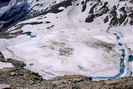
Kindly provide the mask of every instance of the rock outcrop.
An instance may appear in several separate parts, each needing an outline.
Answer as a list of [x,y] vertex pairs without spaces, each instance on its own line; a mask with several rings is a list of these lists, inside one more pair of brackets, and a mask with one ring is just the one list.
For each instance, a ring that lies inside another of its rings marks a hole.
[[52,79],[48,80],[44,79],[42,79],[42,77],[36,73],[30,71],[22,68],[23,69],[6,68],[2,69],[0,69],[0,84],[6,84],[10,85],[10,88],[13,89],[24,89],[22,88],[31,89],[133,89],[133,77],[122,78],[115,80],[93,81],[92,82],[91,78],[80,75],[69,75],[56,77]]

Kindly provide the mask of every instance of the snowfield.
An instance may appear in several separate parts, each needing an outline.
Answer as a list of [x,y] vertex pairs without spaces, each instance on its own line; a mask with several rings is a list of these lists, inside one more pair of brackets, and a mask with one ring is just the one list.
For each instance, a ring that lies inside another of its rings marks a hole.
[[[128,61],[128,56],[132,54],[133,52],[128,50],[129,48],[133,49],[133,43],[132,36],[133,32],[132,30],[132,26],[129,25],[117,27],[113,27],[108,30],[108,23],[103,23],[100,16],[92,23],[86,23],[84,20],[87,16],[88,11],[87,10],[83,13],[81,13],[81,4],[76,8],[77,3],[81,1],[79,0],[76,1],[71,4],[73,5],[66,8],[60,7],[59,9],[64,11],[57,13],[49,13],[45,15],[41,15],[18,23],[14,26],[10,27],[7,31],[16,32],[14,31],[21,30],[24,32],[31,32],[30,36],[25,34],[24,35],[20,35],[15,38],[9,39],[0,39],[0,49],[6,58],[12,58],[20,60],[26,63],[28,65],[24,68],[37,72],[45,78],[49,79],[50,78],[57,76],[70,75],[75,74],[79,74],[92,77],[106,79],[112,79],[121,77],[132,76],[133,68],[133,63]],[[118,2],[113,2],[109,0],[102,0],[103,2],[108,1],[112,4],[117,4]],[[14,30],[16,27],[25,23],[20,29]],[[32,25],[27,23],[31,23],[34,22],[41,22],[41,24],[36,24]],[[46,5],[50,5],[48,3],[52,2],[52,0],[46,3]],[[39,4],[44,1],[40,0]],[[58,4],[61,0],[57,0]],[[90,8],[88,3],[87,8]],[[115,32],[118,35],[114,35]],[[122,56],[123,53],[126,56]],[[121,51],[122,49],[126,52]],[[40,8],[35,7],[38,9]],[[120,42],[122,45],[121,47]]]
[[[10,45],[6,47],[13,53],[9,56],[8,51],[7,53],[3,51],[3,52],[6,57],[10,57],[24,61],[27,65],[26,69],[27,68],[40,73],[44,78],[48,77],[55,77],[42,72],[41,70],[45,70],[46,71],[51,72],[57,76],[61,75],[70,74],[80,74],[90,76],[112,76],[116,75],[119,71],[119,61],[120,53],[116,44],[115,36],[114,35],[106,34],[104,33],[103,35],[98,33],[93,35],[94,31],[83,29],[77,29],[71,28],[67,29],[63,28],[65,29],[59,29],[55,31],[46,33],[43,35],[37,35],[37,37],[33,38],[31,38],[27,36],[18,36],[18,37],[14,39],[9,39],[12,40],[10,44]],[[22,39],[26,38],[25,39],[25,40]]]

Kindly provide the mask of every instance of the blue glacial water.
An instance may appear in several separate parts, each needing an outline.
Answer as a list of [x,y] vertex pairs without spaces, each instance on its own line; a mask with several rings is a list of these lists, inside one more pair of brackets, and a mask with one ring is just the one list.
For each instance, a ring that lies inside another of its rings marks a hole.
[[48,75],[53,76],[57,76],[53,73],[48,71],[42,70],[40,70]]
[[119,46],[123,46],[123,44],[122,43],[118,43]]
[[34,35],[30,35],[32,34],[28,35],[30,38],[34,38],[38,36]]
[[29,66],[31,66],[31,67],[35,65],[32,63],[30,63]]
[[34,38],[38,36],[35,35],[32,35],[32,32],[26,32],[26,33],[30,38]]
[[[99,80],[112,79],[117,79],[121,77],[121,75],[123,75],[125,71],[125,66],[124,62],[126,54],[126,53],[125,49],[120,49],[122,52],[120,60],[120,67],[119,74],[116,75],[112,77],[92,77],[93,80]],[[119,42],[120,39],[121,41],[121,37],[119,36],[115,33],[114,34],[116,37],[117,42],[118,40],[118,46],[121,46],[119,47],[123,46],[123,43]]]

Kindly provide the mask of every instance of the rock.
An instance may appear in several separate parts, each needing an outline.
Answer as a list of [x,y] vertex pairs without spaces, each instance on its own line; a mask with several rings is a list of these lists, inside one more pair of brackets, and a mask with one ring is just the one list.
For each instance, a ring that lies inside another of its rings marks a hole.
[[31,89],[31,87],[35,89],[67,89],[133,89],[133,77],[129,77],[113,80],[108,80],[96,81],[92,81],[91,77],[88,77],[80,75],[71,75],[59,76],[48,80],[42,79],[42,77],[36,73],[30,71],[23,68],[22,69],[10,68],[0,69],[0,84],[7,84],[11,85],[11,89]]
[[0,52],[0,59],[5,59],[5,58],[1,51]]
[[85,23],[86,22],[90,23],[93,22],[95,17],[93,13],[92,15],[87,15],[89,16],[85,19]]
[[79,86],[73,86],[72,89],[81,89],[81,87]]
[[30,84],[32,85],[36,83],[32,80],[30,80]]
[[44,22],[48,24],[52,22],[49,21]]
[[7,60],[6,58],[7,62],[11,63],[17,68],[22,68],[26,66],[26,64],[22,61],[14,60],[16,59],[7,58]]
[[13,76],[15,76],[17,74],[14,72],[9,73]]
[[107,23],[109,19],[107,15],[104,20],[104,23]]
[[133,79],[131,79],[125,84],[128,86],[133,86]]
[[[22,61],[17,60],[10,58],[6,58],[5,60],[3,54],[0,59],[0,61],[8,63],[10,63],[17,68],[22,68],[26,66],[26,64]],[[2,53],[1,52],[1,54],[2,54]]]
[[61,48],[59,51],[59,55],[66,56],[72,55],[73,53],[73,48],[65,47],[66,48]]

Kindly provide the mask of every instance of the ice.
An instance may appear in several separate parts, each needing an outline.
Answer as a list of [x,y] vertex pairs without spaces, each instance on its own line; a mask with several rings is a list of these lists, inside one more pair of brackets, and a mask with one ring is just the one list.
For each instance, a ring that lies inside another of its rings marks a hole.
[[[30,32],[30,34],[24,34],[11,39],[0,39],[0,50],[2,51],[6,58],[11,57],[23,61],[28,65],[24,68],[37,72],[45,78],[51,78],[57,76],[67,75],[74,74],[79,74],[91,77],[95,79],[113,79],[121,77],[131,76],[131,72],[133,72],[133,65],[132,61],[128,62],[129,56],[133,54],[132,52],[129,52],[128,48],[132,48],[130,49],[133,50],[133,46],[132,34],[133,34],[132,27],[129,25],[117,27],[113,27],[108,30],[108,23],[104,23],[101,17],[96,18],[92,23],[85,23],[85,19],[88,15],[88,10],[91,8],[88,2],[86,11],[82,12],[82,7],[80,3],[78,7],[76,5],[82,1],[78,0],[74,2],[68,8],[61,7],[57,9],[63,9],[63,11],[59,13],[49,13],[45,15],[38,16],[34,18],[20,22],[16,25],[20,25],[25,23],[40,22],[44,23],[34,25],[28,24],[25,25],[20,29],[17,30],[23,30],[23,32]],[[30,0],[26,2],[30,4],[30,5],[33,10],[39,10],[44,9],[48,6],[53,5],[52,3],[57,0],[49,0],[50,1],[39,0],[37,3],[36,0]],[[109,7],[110,9],[112,4],[117,5],[119,0],[114,1],[108,0],[110,3]],[[42,2],[46,3],[42,7],[38,6],[33,6]],[[7,30],[10,31],[17,27],[14,26]],[[56,4],[64,0],[58,0],[55,4]],[[21,5],[20,1],[17,5]],[[106,2],[107,0],[100,0]],[[45,23],[48,22],[50,23]]]

